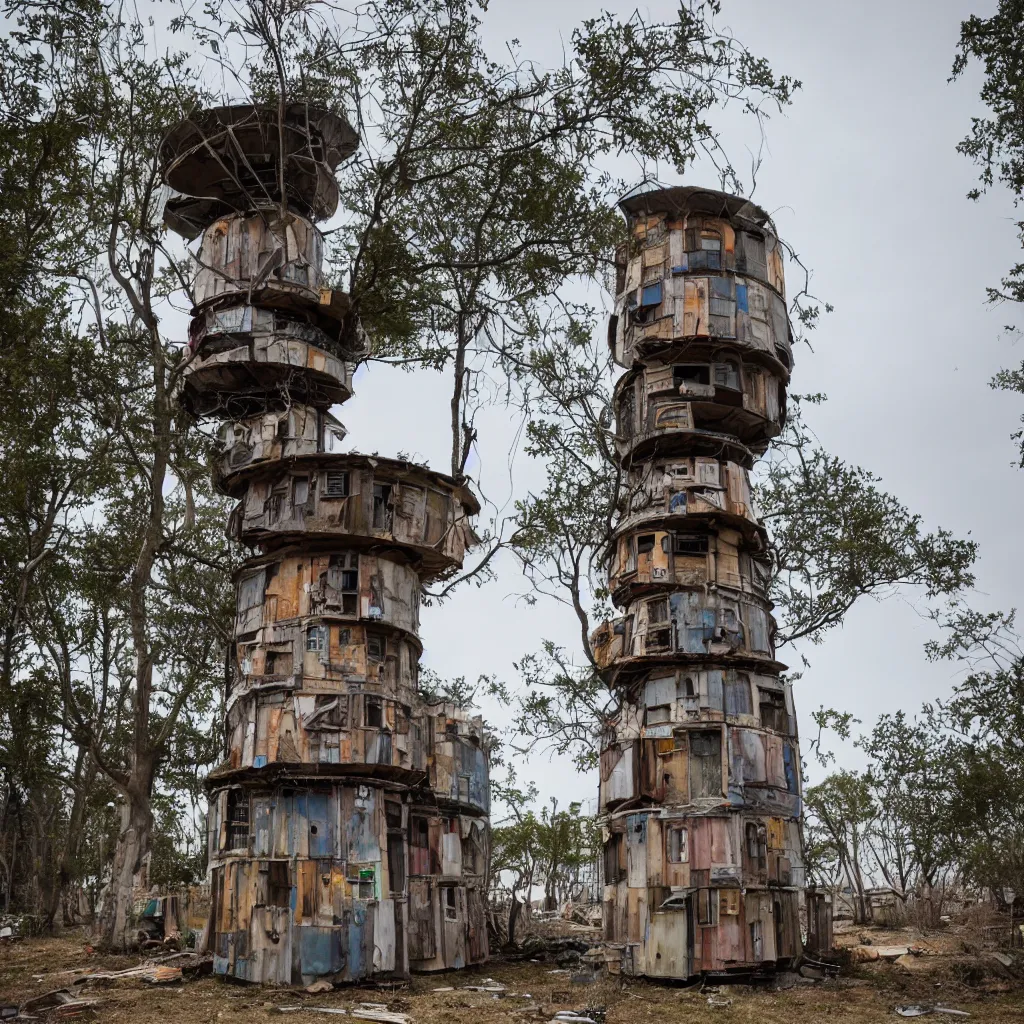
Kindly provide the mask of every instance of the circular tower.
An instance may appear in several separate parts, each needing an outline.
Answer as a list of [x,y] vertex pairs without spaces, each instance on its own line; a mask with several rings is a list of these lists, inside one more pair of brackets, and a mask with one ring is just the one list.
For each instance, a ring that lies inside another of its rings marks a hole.
[[767,213],[742,198],[690,186],[635,193],[622,202],[630,239],[617,255],[617,296],[608,334],[615,361],[626,370],[615,387],[618,447],[623,482],[619,516],[608,554],[609,590],[622,615],[594,632],[595,657],[622,707],[601,740],[600,809],[604,829],[605,935],[610,957],[634,974],[673,978],[732,971],[747,973],[792,960],[800,953],[799,896],[803,881],[800,834],[800,769],[793,701],[775,656],[764,533],[752,505],[748,472],[782,426],[793,355],[784,292],[782,251]]
[[227,532],[253,551],[237,574],[233,669],[226,700],[226,759],[210,774],[208,836],[213,902],[208,934],[217,972],[250,981],[305,984],[321,976],[337,981],[463,966],[487,959],[484,905],[489,839],[488,756],[482,720],[452,706],[424,701],[418,686],[420,592],[424,581],[456,571],[474,537],[469,519],[480,507],[463,482],[406,461],[336,451],[345,430],[328,410],[352,396],[352,367],[368,354],[367,340],[345,294],[326,287],[322,272],[322,237],[314,222],[333,215],[339,199],[334,169],[357,148],[355,132],[341,116],[298,102],[279,108],[249,104],[207,109],[170,130],[160,152],[170,194],[164,217],[169,227],[198,242],[188,363],[179,399],[195,417],[219,419],[222,452],[213,469],[216,488],[237,500]]

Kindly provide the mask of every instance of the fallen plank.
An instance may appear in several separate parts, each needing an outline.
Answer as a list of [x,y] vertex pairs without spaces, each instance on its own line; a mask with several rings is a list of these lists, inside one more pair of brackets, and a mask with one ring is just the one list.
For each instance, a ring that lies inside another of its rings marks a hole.
[[342,1016],[346,1016],[356,1020],[372,1021],[376,1024],[411,1024],[411,1019],[408,1015],[373,1009],[348,1009],[337,1007],[328,1007],[304,1005],[275,1006],[270,1012],[277,1014],[284,1014],[298,1012],[311,1012]]

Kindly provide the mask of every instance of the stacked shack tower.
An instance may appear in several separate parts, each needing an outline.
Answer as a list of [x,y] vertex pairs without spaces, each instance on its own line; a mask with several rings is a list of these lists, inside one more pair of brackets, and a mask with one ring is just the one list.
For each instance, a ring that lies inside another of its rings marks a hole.
[[408,462],[334,451],[345,431],[328,410],[352,396],[352,366],[366,355],[366,340],[345,294],[325,288],[321,270],[322,236],[314,223],[333,214],[339,200],[334,168],[357,147],[353,128],[337,114],[296,103],[281,108],[242,105],[207,110],[173,128],[161,148],[165,180],[172,191],[164,219],[176,231],[199,242],[189,363],[180,398],[192,415],[222,420],[223,454],[214,470],[217,489],[237,500],[228,532],[253,551],[238,574],[235,643],[226,707],[226,760],[210,774],[209,854],[214,898],[208,940],[218,972],[251,981],[304,984],[320,976],[340,981],[475,964],[488,956],[483,903],[489,842],[488,761],[482,722],[449,705],[427,703],[417,692],[421,584],[460,567],[478,503],[462,482]]
[[609,589],[622,617],[603,625],[594,636],[597,658],[609,684],[621,696],[621,712],[602,737],[599,805],[604,827],[605,932],[609,953],[630,973],[672,978],[733,971],[748,973],[792,960],[800,953],[799,898],[802,885],[799,758],[792,696],[775,658],[765,536],[751,503],[749,471],[784,423],[786,388],[793,360],[784,291],[782,254],[767,213],[741,198],[691,186],[636,193],[621,204],[629,226],[629,245],[619,253],[616,309],[608,334],[616,362],[626,370],[615,388],[618,445],[623,481],[621,512],[609,553]]

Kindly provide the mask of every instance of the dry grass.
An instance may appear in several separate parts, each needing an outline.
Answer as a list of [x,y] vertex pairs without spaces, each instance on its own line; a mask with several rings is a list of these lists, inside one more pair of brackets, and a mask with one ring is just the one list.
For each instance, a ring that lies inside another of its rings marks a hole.
[[[732,1001],[728,1007],[711,1007],[700,988],[611,979],[588,985],[572,985],[566,973],[550,973],[554,964],[494,962],[479,970],[415,977],[408,985],[389,988],[346,988],[319,995],[233,984],[211,977],[160,988],[133,981],[102,988],[94,984],[86,992],[102,999],[95,1020],[132,1023],[173,1020],[186,1024],[269,1024],[280,1019],[269,1012],[277,1005],[341,1006],[364,1001],[387,1003],[391,1009],[408,1013],[415,1024],[541,1024],[559,1009],[606,1008],[608,1024],[670,1024],[683,1020],[752,1024],[817,1024],[824,1021],[869,1024],[900,1021],[892,1007],[901,1002],[939,1002],[972,1012],[972,1022],[1024,1023],[1024,996],[1006,977],[985,967],[985,958],[969,958],[974,974],[956,969],[966,957],[952,952],[920,957],[910,971],[888,964],[870,963],[830,983],[800,984],[781,993],[738,985],[725,988],[721,994]],[[140,957],[90,954],[81,939],[63,938],[28,940],[0,948],[0,1001],[17,1002],[59,986],[71,976],[55,972],[84,967],[119,969],[137,964]],[[476,983],[491,976],[509,987],[504,1000],[457,989],[462,985]],[[283,1018],[291,1024],[326,1024],[333,1018],[304,1011]],[[441,986],[456,986],[455,992],[433,992]],[[895,941],[907,943],[907,933],[901,932]],[[935,1022],[953,1018],[931,1017]],[[890,940],[879,935],[878,944]]]

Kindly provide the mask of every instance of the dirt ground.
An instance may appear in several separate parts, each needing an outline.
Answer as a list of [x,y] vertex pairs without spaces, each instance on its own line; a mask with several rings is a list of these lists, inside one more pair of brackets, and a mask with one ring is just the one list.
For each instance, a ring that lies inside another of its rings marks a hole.
[[[966,952],[956,937],[924,938],[904,930],[870,935],[874,945],[915,943],[927,949],[907,967],[885,962],[859,964],[845,969],[836,981],[796,982],[784,991],[735,984],[712,992],[708,988],[606,978],[584,985],[572,983],[569,972],[550,962],[492,962],[479,969],[415,977],[406,985],[344,988],[321,994],[234,984],[211,976],[176,984],[157,986],[137,980],[90,984],[82,993],[102,1000],[96,1010],[77,1019],[133,1023],[172,1020],[187,1024],[270,1024],[279,1019],[276,1007],[302,1005],[302,1011],[286,1014],[289,1024],[326,1024],[335,1017],[315,1013],[313,1006],[345,1007],[358,1002],[386,1003],[389,1009],[409,1014],[412,1024],[542,1024],[560,1010],[605,1010],[607,1024],[660,1024],[690,1019],[751,1024],[812,1024],[838,1022],[869,1024],[900,1021],[893,1008],[904,1003],[936,1003],[970,1012],[970,1022],[1024,1022],[1024,957],[1019,952],[1010,970],[986,954]],[[64,984],[80,968],[119,970],[139,964],[144,957],[91,954],[81,936],[25,940],[0,947],[0,1003],[18,1003]],[[491,977],[508,987],[505,999],[459,989]],[[841,945],[858,944],[858,935],[838,936]],[[964,1018],[933,1015],[928,1019],[938,1022]],[[709,1005],[709,994],[714,1002],[731,1001],[728,1005]],[[456,991],[433,991],[452,985]]]

